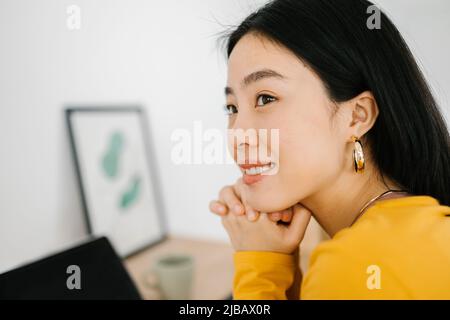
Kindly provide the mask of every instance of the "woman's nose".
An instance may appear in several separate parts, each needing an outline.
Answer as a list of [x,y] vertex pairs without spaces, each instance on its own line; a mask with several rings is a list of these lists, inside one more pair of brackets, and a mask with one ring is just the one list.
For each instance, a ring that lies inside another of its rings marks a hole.
[[256,127],[254,122],[248,117],[242,114],[238,114],[233,124],[229,129],[229,135],[228,139],[229,145],[233,151],[233,157],[237,163],[241,164],[250,163],[250,158],[254,158],[257,157],[258,139],[258,131]]
[[245,111],[242,111],[237,113],[236,117],[230,129],[240,129],[245,131],[251,129],[256,130],[256,126],[254,121],[249,113]]

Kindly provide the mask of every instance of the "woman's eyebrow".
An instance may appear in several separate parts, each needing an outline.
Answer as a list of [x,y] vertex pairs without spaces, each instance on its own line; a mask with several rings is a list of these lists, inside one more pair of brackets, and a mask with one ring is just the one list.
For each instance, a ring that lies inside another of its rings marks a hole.
[[[271,78],[286,79],[286,77],[275,71],[271,69],[263,69],[250,73],[249,75],[245,76],[242,82],[242,87],[245,87],[253,83],[266,78]],[[230,87],[225,87],[225,95],[227,95],[234,94],[232,88]]]

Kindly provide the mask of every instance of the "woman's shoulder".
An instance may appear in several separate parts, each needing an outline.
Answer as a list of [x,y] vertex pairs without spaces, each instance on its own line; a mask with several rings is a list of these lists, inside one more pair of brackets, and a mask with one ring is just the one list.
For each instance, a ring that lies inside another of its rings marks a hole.
[[341,230],[331,239],[330,243],[337,245],[351,243],[355,245],[359,243],[367,249],[367,244],[372,243],[375,245],[383,243],[390,244],[387,249],[397,243],[399,245],[406,242],[413,242],[425,240],[429,236],[433,236],[442,232],[450,237],[450,206],[441,205],[434,197],[423,195],[412,196],[378,201],[363,214],[352,227]]
[[368,209],[364,215],[351,227],[341,230],[331,239],[319,244],[312,254],[310,259],[309,270],[305,278],[305,284],[311,288],[324,286],[330,288],[336,286],[351,288],[350,292],[359,294],[366,293],[373,297],[380,292],[368,290],[367,283],[369,274],[379,272],[382,276],[385,289],[384,294],[389,293],[387,297],[407,298],[413,296],[422,289],[426,291],[427,287],[421,288],[421,283],[427,283],[435,287],[447,283],[447,292],[449,292],[450,276],[446,270],[450,269],[450,207],[441,205],[436,199],[428,196],[413,196],[380,201]]
[[434,246],[437,242],[444,241],[448,244],[450,240],[450,206],[440,205],[435,198],[428,196],[411,196],[400,198],[390,199],[381,201],[370,207],[352,227],[343,229],[336,233],[333,238],[318,245],[315,251],[324,251],[335,250],[339,252],[358,253],[369,252],[372,256],[376,253],[384,254],[397,251],[404,252],[405,245],[426,246]]

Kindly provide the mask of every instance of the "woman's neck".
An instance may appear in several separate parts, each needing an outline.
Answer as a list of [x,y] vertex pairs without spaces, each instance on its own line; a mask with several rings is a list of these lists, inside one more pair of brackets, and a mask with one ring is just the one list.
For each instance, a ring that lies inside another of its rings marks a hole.
[[[372,199],[390,189],[401,190],[399,186],[388,179],[383,180],[373,172],[367,171],[363,174],[349,173],[344,173],[328,186],[323,188],[318,192],[302,200],[301,204],[308,208],[312,213],[315,218],[331,238],[339,231],[344,228],[349,227],[358,217],[362,208]],[[404,194],[397,194],[393,193],[381,199],[406,196]],[[375,201],[365,208],[366,210],[377,201]]]

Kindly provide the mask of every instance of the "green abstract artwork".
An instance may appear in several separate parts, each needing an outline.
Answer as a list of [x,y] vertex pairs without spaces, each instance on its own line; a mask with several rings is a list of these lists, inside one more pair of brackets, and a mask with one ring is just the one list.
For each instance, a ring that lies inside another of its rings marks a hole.
[[134,177],[131,181],[128,188],[123,192],[120,203],[120,207],[125,209],[126,208],[127,208],[135,202],[139,195],[140,189],[140,178],[138,177]]
[[118,174],[119,158],[120,158],[123,147],[124,140],[122,132],[114,132],[110,137],[107,149],[103,156],[102,163],[102,167],[105,174],[110,178],[115,178]]
[[[121,160],[123,157],[125,141],[124,135],[120,131],[115,131],[110,135],[106,144],[107,146],[105,151],[101,159],[101,169],[111,183],[118,179],[120,175],[119,169]],[[141,186],[141,178],[135,174],[131,176],[128,186],[115,197],[118,197],[118,207],[123,210],[132,206],[139,198]]]

